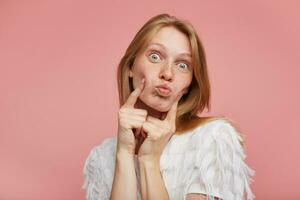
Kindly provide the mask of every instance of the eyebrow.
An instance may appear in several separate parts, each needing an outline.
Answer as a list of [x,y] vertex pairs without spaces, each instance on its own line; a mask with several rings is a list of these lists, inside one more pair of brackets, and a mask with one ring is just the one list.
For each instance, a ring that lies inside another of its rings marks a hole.
[[[157,43],[151,43],[151,45],[150,43],[148,47],[153,46],[154,45],[159,46],[165,50],[166,50],[166,48],[163,44]],[[178,55],[180,55],[187,56],[191,58],[192,57],[190,53],[182,53]]]

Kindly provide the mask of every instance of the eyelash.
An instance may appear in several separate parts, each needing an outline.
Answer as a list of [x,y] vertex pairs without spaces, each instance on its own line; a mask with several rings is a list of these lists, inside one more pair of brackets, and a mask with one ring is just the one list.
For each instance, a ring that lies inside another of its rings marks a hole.
[[[156,51],[153,51],[149,54],[150,58],[152,54],[156,54],[160,57],[161,54],[160,53]],[[184,63],[187,67],[188,69],[189,67],[189,62],[185,61],[183,62],[181,63]]]

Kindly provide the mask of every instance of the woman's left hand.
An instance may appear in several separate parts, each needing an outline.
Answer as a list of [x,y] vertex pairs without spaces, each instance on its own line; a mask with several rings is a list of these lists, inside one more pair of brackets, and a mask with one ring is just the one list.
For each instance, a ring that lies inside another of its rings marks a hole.
[[147,135],[145,139],[139,149],[138,154],[138,158],[143,160],[156,161],[160,162],[159,161],[163,150],[170,138],[176,130],[176,117],[178,101],[179,101],[182,95],[183,94],[180,94],[175,101],[169,111],[168,111],[164,120],[161,120],[151,116],[147,116],[146,121],[143,123],[141,132],[142,131],[147,133]]

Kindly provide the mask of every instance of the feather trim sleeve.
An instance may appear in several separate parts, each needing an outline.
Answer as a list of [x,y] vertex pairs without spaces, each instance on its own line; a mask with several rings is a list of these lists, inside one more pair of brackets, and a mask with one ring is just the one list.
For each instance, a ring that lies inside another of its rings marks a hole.
[[86,189],[86,200],[108,200],[109,198],[109,188],[105,180],[104,168],[106,167],[104,165],[105,161],[103,155],[103,145],[101,146],[95,146],[90,152],[85,162],[83,170],[84,179],[84,183],[82,187],[82,189]]
[[244,161],[246,157],[245,152],[241,143],[242,139],[240,135],[230,122],[223,120],[217,122],[213,122],[210,130],[197,135],[195,137],[197,148],[195,160],[195,169],[188,185],[187,192],[184,194],[193,193],[201,193],[206,194],[209,199],[214,199],[214,197],[218,197],[224,200],[243,200],[245,191],[247,194],[246,200],[253,200],[255,197],[251,190],[250,185],[253,180],[251,177],[255,175],[255,171],[250,168]]

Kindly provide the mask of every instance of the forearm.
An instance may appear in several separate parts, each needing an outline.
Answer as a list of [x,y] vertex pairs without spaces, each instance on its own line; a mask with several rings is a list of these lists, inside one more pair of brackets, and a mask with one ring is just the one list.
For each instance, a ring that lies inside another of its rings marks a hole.
[[148,161],[140,159],[139,160],[140,171],[141,177],[141,185],[142,199],[145,200],[158,200],[156,199],[165,200],[169,200],[168,192],[167,192],[162,176],[160,172],[160,168],[159,161]]
[[114,178],[113,182],[111,195],[110,200],[137,200],[137,183],[135,170],[134,163],[134,156],[124,152],[118,152],[116,155],[116,161]]

